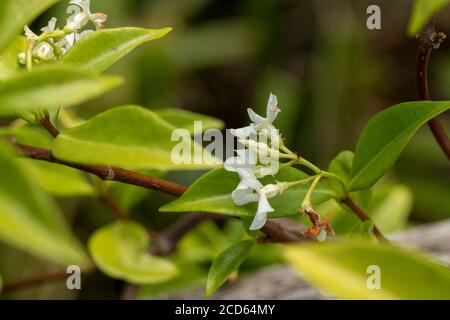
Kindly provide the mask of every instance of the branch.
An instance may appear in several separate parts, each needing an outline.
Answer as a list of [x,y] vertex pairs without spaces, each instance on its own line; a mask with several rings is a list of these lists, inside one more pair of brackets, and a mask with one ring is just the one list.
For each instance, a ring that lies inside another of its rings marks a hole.
[[[342,200],[343,205],[344,204],[352,210],[358,217],[361,221],[366,221],[370,220],[370,216],[359,207],[352,199],[348,198]],[[376,225],[374,225],[373,228],[373,233],[377,238],[380,242],[390,243],[389,242],[389,240],[384,236]]]
[[54,271],[41,275],[35,276],[17,281],[18,282],[7,283],[3,286],[2,293],[9,293],[16,290],[42,285],[43,284],[62,280],[66,278],[68,274],[67,275],[66,269],[62,269]]
[[[428,23],[418,35],[418,51],[416,69],[416,81],[419,98],[422,100],[430,100],[430,97],[428,87],[428,69],[429,61],[432,49],[437,49],[447,36],[441,32],[437,33],[435,29],[434,19]],[[436,140],[447,157],[450,161],[450,141],[442,124],[437,117],[430,120],[428,124]]]

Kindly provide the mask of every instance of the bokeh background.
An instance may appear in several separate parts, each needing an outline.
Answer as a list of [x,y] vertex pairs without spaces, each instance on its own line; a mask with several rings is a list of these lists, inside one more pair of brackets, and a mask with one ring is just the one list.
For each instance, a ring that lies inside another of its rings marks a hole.
[[[247,124],[246,108],[250,106],[260,111],[264,111],[269,92],[277,93],[282,111],[276,122],[291,148],[324,168],[341,150],[354,150],[360,130],[372,115],[399,102],[417,100],[415,78],[416,40],[405,35],[412,4],[410,0],[383,1],[317,0],[92,0],[93,11],[108,13],[107,27],[136,26],[151,28],[171,26],[175,29],[167,37],[142,46],[113,67],[109,73],[125,76],[126,84],[112,93],[73,110],[82,117],[88,118],[106,109],[125,104],[138,104],[152,109],[181,108],[214,116],[223,120],[228,128],[240,127]],[[394,185],[396,192],[384,205],[388,208],[401,208],[407,226],[450,217],[450,174],[447,161],[434,141],[427,127],[420,130],[389,174],[378,186],[378,197]],[[117,298],[123,287],[123,282],[111,280],[98,271],[86,277],[81,293],[68,292],[63,284],[54,284],[15,293],[12,297],[39,298]],[[116,197],[124,207],[142,222],[157,229],[169,224],[177,215],[157,214],[157,208],[171,198],[130,187],[117,189]],[[84,241],[97,228],[112,220],[111,216],[101,204],[89,198],[71,199],[58,199],[67,216],[71,218],[78,234]],[[431,55],[430,90],[434,100],[450,100],[450,40]],[[1,268],[4,275],[19,276],[49,269],[48,263],[1,244]],[[224,247],[237,235],[233,226],[209,225],[190,240],[190,251],[198,243],[199,255],[204,254],[205,243],[217,242],[218,232],[223,235]],[[275,247],[259,255],[257,251],[244,268],[250,271],[277,261]],[[366,29],[366,8],[372,4],[380,5],[382,15],[382,30]],[[63,2],[38,19],[32,27],[38,31],[52,15],[64,20],[67,3]],[[450,33],[450,9],[446,9],[437,16],[437,30]],[[188,185],[203,172],[170,174],[169,178]],[[145,296],[185,286],[181,283],[163,288],[147,288]],[[186,272],[195,277],[199,264],[186,265]],[[444,115],[441,120],[450,128],[449,117]]]

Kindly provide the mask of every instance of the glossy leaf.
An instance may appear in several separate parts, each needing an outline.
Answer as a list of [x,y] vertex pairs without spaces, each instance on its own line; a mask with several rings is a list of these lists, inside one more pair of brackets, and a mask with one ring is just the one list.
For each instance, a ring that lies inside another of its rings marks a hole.
[[[187,163],[177,163],[172,160],[172,150],[181,144],[186,148],[188,155],[193,155],[192,149],[195,144],[192,139],[183,139],[179,142],[170,140],[175,127],[158,117],[154,112],[138,106],[123,106],[106,111],[77,127],[68,129],[58,136],[52,149],[55,156],[60,159],[90,164],[105,164],[138,168],[149,168],[163,170],[175,170],[209,168],[217,166],[217,161],[207,151],[203,152],[203,160],[209,161],[196,164],[192,161]],[[201,153],[202,148],[196,145]]]
[[26,39],[23,37],[17,37],[12,41],[4,51],[0,53],[0,82],[5,80],[23,69],[23,67],[19,63],[18,54],[26,51],[27,43]]
[[2,170],[2,176],[0,180],[0,239],[38,256],[51,259],[62,264],[76,264],[81,266],[88,261],[83,249],[73,235],[55,204],[38,189],[37,189],[21,166],[15,160],[5,146],[0,145],[0,166]]
[[[256,214],[257,203],[249,204],[245,206],[239,206],[235,205],[231,197],[232,192],[240,182],[237,173],[229,172],[222,168],[218,168],[206,174],[192,184],[190,188],[178,199],[160,208],[160,212],[185,212],[200,211],[216,213],[224,215],[247,217],[252,217]],[[276,211],[269,213],[269,217],[278,217],[296,214],[307,192],[309,185],[300,185],[288,189],[283,193],[269,200],[270,203]],[[281,167],[275,178],[269,177],[262,179],[263,184],[276,183],[275,181],[297,181],[307,178],[308,175],[292,167]],[[327,200],[333,197],[334,193],[327,188],[326,185],[321,183],[315,190],[312,199],[313,204],[318,204]]]
[[[383,246],[360,241],[308,245],[292,245],[286,247],[284,255],[288,263],[312,284],[343,299],[450,299],[450,270],[446,267],[432,262],[419,252],[411,251],[392,246]],[[376,285],[374,266],[379,268],[380,289],[369,289],[372,285]],[[432,290],[429,289],[432,283]]]
[[450,2],[449,0],[415,0],[414,3],[409,23],[408,28],[408,36],[415,36],[435,14]]
[[64,197],[71,196],[75,196],[92,195],[96,193],[95,189],[84,174],[74,169],[60,165],[46,162],[23,159],[20,162],[25,168],[32,179],[44,190],[56,196]]
[[209,297],[227,280],[230,275],[236,271],[249,255],[254,245],[254,240],[247,240],[238,243],[227,249],[218,256],[214,261],[209,271],[207,280],[206,291],[206,296]]
[[24,25],[28,24],[40,14],[59,0],[2,0],[0,3],[0,53],[8,45],[11,40],[23,30]]
[[101,73],[121,58],[140,45],[149,41],[158,39],[164,36],[172,30],[171,28],[155,29],[147,29],[129,27],[125,28],[111,29],[106,29],[91,33],[84,37],[71,48],[63,58],[64,62],[78,65],[95,72]]
[[148,284],[159,283],[167,281],[177,275],[178,271],[176,267],[170,260],[158,257],[152,256],[148,253],[149,241],[149,236],[145,228],[134,222],[119,222],[103,227],[95,232],[91,237],[88,244],[90,252],[98,268],[111,277],[114,278],[137,284]]
[[[370,204],[366,205],[366,211],[374,222],[383,233],[397,231],[403,229],[407,226],[407,222],[411,213],[413,199],[411,190],[404,185],[396,184],[384,186],[375,190],[372,197]],[[350,209],[333,201],[330,201],[321,205],[317,208],[320,212],[327,213],[331,213],[331,218],[330,222],[337,234],[342,235],[351,232],[356,226],[360,225],[361,222]]]
[[392,167],[411,138],[418,129],[429,120],[450,108],[450,102],[437,102],[423,101],[421,102],[412,102],[400,104],[387,109],[373,117],[365,127],[359,139],[354,158],[349,186],[350,191],[366,189],[373,185]]
[[121,84],[122,80],[120,78],[111,76],[94,76],[84,71],[77,70],[72,67],[60,65],[52,65],[54,66],[39,67],[30,72],[22,72],[12,77],[0,84],[0,115],[19,115],[25,111],[34,110],[39,110],[53,108],[63,105],[67,106],[77,104],[98,96],[115,87]]
[[[343,151],[336,156],[330,163],[327,170],[341,177],[347,185],[350,178],[354,156],[353,152],[349,151]],[[359,191],[353,192],[349,194],[353,201],[359,205],[364,208],[370,203],[372,196],[372,189],[367,189]],[[337,181],[331,178],[329,182],[330,189],[335,191],[339,198],[346,197],[345,191],[342,185]]]
[[[177,128],[183,128],[188,129],[191,134],[200,134],[209,129],[224,129],[224,123],[220,120],[215,118],[200,114],[185,110],[179,109],[161,109],[154,111],[157,115]],[[195,131],[194,122],[201,121],[201,126],[199,125]]]

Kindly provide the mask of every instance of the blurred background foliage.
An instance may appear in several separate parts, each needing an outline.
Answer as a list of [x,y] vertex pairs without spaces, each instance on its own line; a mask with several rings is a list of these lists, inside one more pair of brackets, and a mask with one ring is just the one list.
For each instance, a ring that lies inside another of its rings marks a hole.
[[[223,120],[228,128],[241,127],[248,122],[246,108],[250,106],[263,111],[270,91],[278,95],[282,111],[276,124],[293,150],[324,167],[342,150],[354,150],[360,130],[372,115],[399,102],[416,100],[415,75],[416,41],[405,34],[412,4],[410,0],[382,1],[316,0],[92,0],[94,12],[106,12],[109,16],[107,27],[136,26],[151,28],[174,27],[173,32],[163,39],[141,47],[115,65],[108,73],[125,76],[126,84],[109,94],[71,110],[85,120],[106,109],[124,104],[138,104],[152,109],[181,108],[210,115]],[[447,161],[425,126],[413,139],[390,174],[374,188],[372,198],[366,209],[374,215],[383,232],[395,231],[410,225],[450,217],[450,174]],[[183,275],[166,283],[140,288],[139,297],[147,297],[163,294],[204,280],[210,264],[215,256],[245,235],[242,226],[238,221],[225,224],[206,223],[183,239],[175,256]],[[161,229],[179,216],[158,213],[158,208],[171,197],[132,187],[112,183],[110,187],[114,196],[122,206],[141,222],[156,229]],[[109,279],[98,271],[83,277],[83,291],[77,292],[67,291],[64,284],[51,284],[14,293],[10,298],[117,298],[124,282]],[[90,197],[67,198],[60,194],[57,201],[84,242],[94,230],[114,219],[107,208]],[[1,243],[0,269],[5,279],[15,278],[51,269],[49,264]],[[434,100],[450,100],[450,44],[444,43],[440,50],[433,52],[431,67],[431,94]],[[241,269],[245,272],[279,261],[277,245],[258,245]],[[319,208],[322,214],[331,213],[333,225],[339,233],[349,233],[360,223],[338,206],[327,202]],[[379,4],[382,14],[382,30],[371,31],[366,28],[366,8],[371,4]],[[51,16],[65,17],[66,2],[62,2],[35,22],[34,30],[43,27]],[[188,185],[204,172],[169,173],[169,178]],[[450,7],[438,15],[437,30],[450,33]],[[441,119],[450,127],[450,119],[444,115]]]

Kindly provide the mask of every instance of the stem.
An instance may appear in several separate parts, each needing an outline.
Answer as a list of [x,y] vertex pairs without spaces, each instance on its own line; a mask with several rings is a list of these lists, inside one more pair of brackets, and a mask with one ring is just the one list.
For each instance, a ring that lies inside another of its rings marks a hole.
[[27,71],[31,71],[32,70],[33,56],[33,51],[34,45],[31,43],[29,43],[27,47],[26,56],[26,63]]
[[317,175],[322,173],[322,170],[318,167],[309,161],[301,157],[299,157],[298,162],[299,165],[302,165],[312,170]]
[[56,138],[59,134],[60,133],[58,129],[52,124],[50,119],[48,115],[40,119],[40,123],[52,136]]
[[[346,198],[342,200],[343,205],[344,204],[352,210],[358,217],[361,221],[366,221],[370,220],[370,219],[369,215],[360,208],[353,200],[349,198]],[[377,238],[380,242],[390,243],[389,242],[389,241],[381,232],[375,224],[373,227],[373,233]]]
[[[435,29],[434,19],[427,23],[418,36],[418,51],[416,67],[416,80],[418,95],[421,100],[430,100],[428,85],[428,67],[432,49],[437,49],[447,36],[441,32],[437,33]],[[436,117],[427,122],[436,140],[447,157],[450,161],[450,140],[447,135],[443,126],[439,119]]]
[[303,210],[312,206],[311,201],[311,197],[313,193],[314,190],[322,177],[322,175],[320,174],[316,176],[307,193],[303,201],[302,205],[301,206]]

